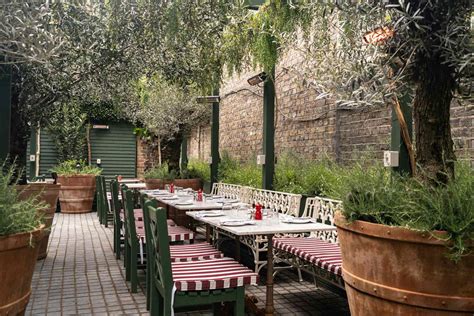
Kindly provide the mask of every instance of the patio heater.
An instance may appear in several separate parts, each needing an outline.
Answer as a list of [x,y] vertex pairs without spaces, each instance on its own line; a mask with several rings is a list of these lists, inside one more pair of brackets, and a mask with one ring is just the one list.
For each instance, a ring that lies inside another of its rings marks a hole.
[[218,165],[220,160],[219,153],[219,105],[220,99],[219,94],[219,90],[215,89],[212,96],[206,96],[198,97],[197,100],[198,103],[203,103],[212,104],[211,132],[211,156],[209,160],[210,164],[211,182],[210,186],[212,191],[212,185],[218,181]]
[[11,84],[12,70],[11,65],[0,65],[0,164],[8,157],[10,148],[10,137],[11,115]]
[[[412,109],[410,105],[411,101],[410,90],[406,87],[404,92],[400,97],[395,100],[395,105],[393,108],[391,116],[391,142],[390,151],[384,153],[384,166],[391,167],[396,172],[403,174],[413,174],[414,170],[414,163],[410,161],[410,153],[413,149],[408,147],[407,144],[411,147],[412,131]],[[393,29],[387,26],[381,26],[364,34],[363,39],[366,44],[379,45],[383,44],[395,35],[395,33]]]

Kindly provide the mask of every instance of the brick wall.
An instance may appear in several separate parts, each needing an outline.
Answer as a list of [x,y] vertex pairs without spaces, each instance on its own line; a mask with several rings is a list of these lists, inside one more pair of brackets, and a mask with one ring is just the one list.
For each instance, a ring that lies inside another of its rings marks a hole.
[[206,126],[199,126],[192,130],[191,134],[188,138],[188,157],[203,160],[207,160],[208,156],[209,158],[211,154],[210,146],[211,130],[210,124]]
[[[289,151],[294,152],[309,159],[319,158],[327,155],[342,163],[349,163],[362,159],[382,159],[383,151],[390,148],[391,107],[354,110],[336,109],[334,104],[329,101],[317,99],[317,92],[301,80],[297,74],[288,69],[287,65],[296,61],[288,56],[276,69],[275,151],[277,155]],[[257,72],[250,71],[226,79],[221,89],[220,120],[220,152],[227,151],[234,157],[241,160],[254,159],[262,150],[263,86],[250,86],[246,80]],[[461,106],[455,100],[451,112],[452,131],[457,157],[470,159],[474,165],[474,105]],[[195,158],[210,156],[210,127],[201,127],[199,139],[196,128],[189,142],[189,156]]]
[[458,159],[471,160],[471,164],[474,168],[474,104],[463,105],[456,101],[452,103],[451,112],[451,130],[455,148]]
[[136,141],[137,147],[136,156],[137,154],[136,164],[136,168],[137,178],[142,178],[144,174],[145,170],[146,160],[147,158],[145,153],[146,151],[146,143],[142,141],[138,136]]

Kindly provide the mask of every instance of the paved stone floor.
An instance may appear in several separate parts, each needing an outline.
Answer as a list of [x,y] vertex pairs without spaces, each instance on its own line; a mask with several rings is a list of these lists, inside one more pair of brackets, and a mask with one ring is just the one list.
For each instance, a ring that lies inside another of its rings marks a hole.
[[[51,234],[48,255],[46,259],[38,261],[32,283],[32,295],[25,315],[137,315],[146,314],[144,288],[140,288],[138,293],[131,294],[125,281],[123,262],[115,259],[112,249],[112,228],[106,228],[100,225],[95,213],[75,215],[56,214]],[[318,289],[310,282],[297,282],[296,277],[293,273],[286,272],[278,274],[274,291],[276,315],[325,315],[330,316],[349,315],[346,299],[325,289]],[[253,294],[262,300],[259,304],[263,307],[265,292],[265,286],[252,286],[247,289],[247,293]],[[210,311],[197,311],[190,313],[178,313],[175,315],[211,315]],[[144,279],[143,271],[140,279]]]

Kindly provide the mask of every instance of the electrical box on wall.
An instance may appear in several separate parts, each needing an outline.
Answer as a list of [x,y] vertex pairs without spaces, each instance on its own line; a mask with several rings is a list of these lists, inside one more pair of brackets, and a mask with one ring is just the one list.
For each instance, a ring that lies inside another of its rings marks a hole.
[[96,161],[96,164],[99,165],[101,164],[101,159],[98,158]]
[[384,166],[387,167],[398,167],[399,165],[399,152],[397,151],[384,151]]
[[257,165],[264,165],[265,163],[265,155],[257,155]]
[[31,162],[35,162],[36,161],[36,157],[33,153],[33,155],[29,155],[29,161]]

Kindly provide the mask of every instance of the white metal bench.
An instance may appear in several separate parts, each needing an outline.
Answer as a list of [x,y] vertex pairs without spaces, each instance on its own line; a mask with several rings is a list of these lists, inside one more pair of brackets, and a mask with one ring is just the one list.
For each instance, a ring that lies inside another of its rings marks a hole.
[[[338,243],[336,230],[332,231],[323,231],[315,232],[303,237],[283,237],[274,239],[274,245],[276,262],[284,262],[298,269],[301,278],[300,270],[306,271],[315,277],[315,284],[317,279],[323,279],[339,287],[344,288],[344,283],[342,277],[342,259]],[[304,211],[303,216],[308,217],[313,217],[319,222],[335,226],[334,221],[334,214],[337,209],[342,207],[342,202],[338,200],[316,197],[307,198]]]
[[238,185],[219,182],[218,183],[214,183],[211,192],[212,195],[216,195],[231,199],[238,199],[244,203],[250,203],[250,188],[245,186]]

